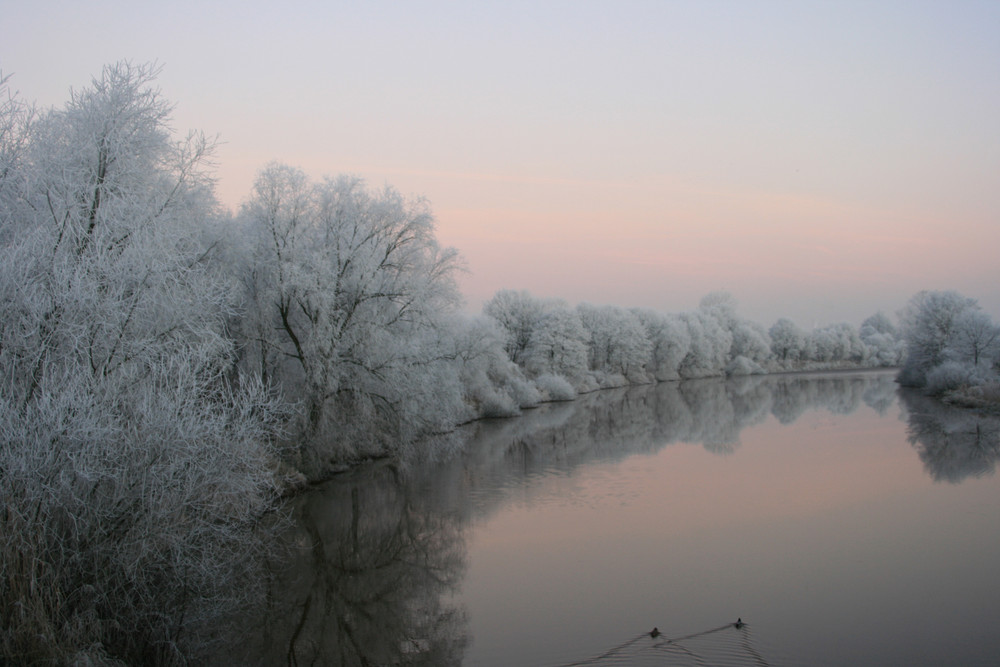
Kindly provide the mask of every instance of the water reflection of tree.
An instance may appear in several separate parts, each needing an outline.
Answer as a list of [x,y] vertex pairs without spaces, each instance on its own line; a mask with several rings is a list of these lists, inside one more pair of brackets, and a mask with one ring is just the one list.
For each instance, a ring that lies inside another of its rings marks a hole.
[[281,560],[265,614],[258,622],[259,633],[244,645],[239,663],[311,665],[460,665],[467,640],[465,611],[447,601],[464,573],[465,545],[460,523],[453,517],[427,506],[424,495],[414,492],[413,483],[388,466],[372,466],[337,479],[295,500],[289,558]]
[[567,403],[547,404],[518,418],[478,421],[449,436],[465,443],[462,453],[447,461],[408,461],[404,474],[390,465],[374,465],[347,474],[295,500],[289,537],[290,554],[277,569],[267,611],[243,623],[251,635],[225,659],[225,663],[366,665],[371,664],[443,665],[460,663],[468,638],[465,614],[449,600],[464,571],[465,546],[462,525],[508,501],[511,491],[535,475],[559,474],[590,462],[617,461],[634,454],[653,453],[672,443],[696,443],[717,454],[735,452],[743,429],[774,416],[786,424],[809,410],[828,410],[842,415],[866,404],[882,412],[891,404],[897,390],[890,372],[802,376],[754,376],[727,380],[709,379],[596,392]]
[[883,414],[894,399],[894,385],[889,374],[870,375],[862,374],[832,374],[822,378],[806,375],[795,375],[784,378],[772,387],[773,404],[772,412],[783,425],[793,423],[806,411],[812,409],[824,409],[836,414],[850,414],[864,404]]
[[716,454],[730,454],[738,449],[742,429],[763,422],[771,415],[787,425],[809,410],[826,410],[836,414],[847,414],[866,404],[883,415],[895,399],[896,385],[890,372],[861,372],[854,373],[752,376],[724,380],[712,379],[672,382],[587,394],[570,403],[546,405],[513,419],[491,420],[470,425],[465,435],[469,442],[460,458],[437,472],[450,477],[466,493],[475,492],[481,505],[501,500],[509,489],[534,474],[572,469],[585,463],[620,460],[635,454],[652,453],[672,443],[697,443]]
[[1000,418],[950,406],[912,390],[900,389],[899,395],[908,423],[908,440],[916,449],[929,475],[936,481],[959,483],[969,477],[978,477],[994,474],[997,460],[1000,456]]

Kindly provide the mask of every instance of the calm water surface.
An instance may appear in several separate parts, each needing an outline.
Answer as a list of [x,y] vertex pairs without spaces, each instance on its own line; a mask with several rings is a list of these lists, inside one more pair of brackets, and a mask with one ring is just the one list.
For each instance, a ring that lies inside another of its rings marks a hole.
[[993,473],[1000,446],[998,421],[898,392],[889,371],[710,380],[605,391],[531,411],[521,418],[473,424],[462,435],[465,447],[445,461],[367,467],[343,476],[296,500],[289,539],[293,558],[282,567],[267,614],[231,658],[244,662],[309,664],[618,665],[632,664],[881,665],[996,664],[1000,656],[1000,486]]

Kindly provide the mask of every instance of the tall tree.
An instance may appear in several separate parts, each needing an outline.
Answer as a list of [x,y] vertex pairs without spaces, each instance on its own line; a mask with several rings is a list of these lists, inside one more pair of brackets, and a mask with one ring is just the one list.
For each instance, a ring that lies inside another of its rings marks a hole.
[[771,341],[772,352],[777,359],[784,362],[789,361],[797,361],[804,350],[807,334],[788,318],[779,318],[769,330]]
[[956,361],[970,364],[975,367],[983,366],[987,369],[1000,359],[1000,327],[995,324],[986,312],[970,309],[963,312],[955,318],[953,332],[945,352],[946,356]]
[[588,368],[588,355],[590,335],[581,322],[577,311],[562,304],[550,304],[545,313],[534,326],[531,336],[523,353],[525,368],[532,375],[537,377],[548,374],[559,376],[564,378],[576,387],[583,387]]
[[652,346],[649,370],[658,381],[676,380],[680,378],[679,368],[690,348],[690,332],[685,322],[675,315],[665,315],[649,310],[636,310],[636,314],[646,329],[646,335]]
[[864,320],[859,330],[859,337],[867,348],[866,353],[867,357],[873,363],[884,366],[894,366],[899,364],[904,352],[905,346],[900,338],[898,330],[888,317],[880,311]]
[[[272,163],[258,175],[253,194],[242,209],[241,218],[255,246],[247,272],[247,286],[252,299],[250,336],[255,339],[256,366],[306,405],[307,458],[312,456],[320,441],[334,446],[320,457],[368,454],[398,448],[426,431],[441,427],[457,417],[461,408],[457,376],[447,365],[448,355],[443,340],[445,324],[460,299],[454,276],[460,265],[456,251],[439,247],[434,234],[434,220],[425,200],[405,198],[391,188],[371,192],[357,177],[329,178],[313,185],[300,170]],[[306,464],[324,466],[323,460]]]
[[704,377],[722,374],[725,367],[729,360],[729,354],[732,344],[732,333],[722,325],[713,308],[700,308],[694,312],[681,314],[680,318],[687,327],[690,342],[688,350],[678,369],[682,378]]
[[[605,376],[616,384],[624,382],[648,382],[646,368],[651,361],[652,347],[646,329],[636,314],[627,310],[611,306],[599,307],[584,303],[578,305],[577,312],[581,322],[589,334],[589,357],[590,369]],[[614,376],[621,380],[612,380]]]
[[975,299],[965,297],[954,291],[922,291],[913,296],[900,314],[900,320],[907,351],[903,366],[897,379],[904,385],[921,386],[926,382],[927,373],[945,360],[945,353],[954,331],[956,319],[966,311],[979,309]]
[[0,546],[4,563],[29,563],[27,570],[4,569],[0,581],[0,636],[29,661],[66,658],[66,652],[98,645],[131,663],[176,657],[177,637],[193,628],[194,620],[221,611],[211,607],[226,585],[236,552],[250,556],[255,541],[237,527],[251,523],[273,498],[271,437],[276,408],[258,383],[230,383],[234,350],[225,330],[227,314],[233,312],[232,289],[213,261],[216,244],[204,237],[217,221],[208,163],[212,144],[199,134],[175,142],[168,127],[170,107],[154,86],[157,67],[121,63],[107,67],[87,88],[73,92],[67,105],[39,116],[5,179],[0,239],[0,375]]
[[548,308],[544,302],[533,297],[525,290],[520,291],[504,289],[497,292],[483,307],[483,313],[495,320],[506,334],[505,348],[511,360],[522,365],[526,362],[524,356],[532,337],[534,331]]

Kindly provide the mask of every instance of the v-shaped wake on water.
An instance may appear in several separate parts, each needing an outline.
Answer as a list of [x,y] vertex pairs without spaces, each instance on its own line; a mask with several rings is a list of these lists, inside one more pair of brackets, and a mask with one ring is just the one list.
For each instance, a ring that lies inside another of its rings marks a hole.
[[555,664],[550,667],[618,666],[669,665],[683,666],[687,665],[733,667],[748,665],[763,667],[771,665],[755,647],[749,624],[740,620],[702,631],[679,636],[669,636],[655,627],[651,631],[642,633],[598,655],[577,661]]

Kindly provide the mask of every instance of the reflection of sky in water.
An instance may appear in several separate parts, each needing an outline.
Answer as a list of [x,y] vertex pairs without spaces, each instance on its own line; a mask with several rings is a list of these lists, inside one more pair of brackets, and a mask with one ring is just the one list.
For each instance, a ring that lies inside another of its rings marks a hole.
[[[287,543],[291,556],[276,566],[267,609],[238,623],[245,637],[225,660],[272,665],[294,657],[298,664],[565,665],[622,647],[593,665],[740,664],[796,665],[991,664],[1000,652],[1000,576],[1000,483],[992,473],[1000,451],[998,422],[898,391],[890,371],[758,377],[676,383],[600,392],[527,412],[520,418],[473,423],[454,436],[467,441],[462,453],[446,461],[374,464],[341,476],[292,501]],[[718,628],[741,617],[749,624],[668,645],[664,640]],[[645,635],[656,625],[664,634],[658,640]]]
[[560,474],[507,480],[506,498],[469,535],[468,571],[462,587],[474,641],[466,654],[468,664],[555,664],[593,656],[654,625],[672,635],[696,632],[741,617],[751,622],[758,648],[766,659],[778,664],[934,664],[993,660],[1000,641],[989,639],[1000,618],[1000,579],[991,572],[1000,555],[1000,489],[994,477],[968,478],[960,485],[935,483],[907,439],[907,423],[881,399],[853,404],[841,393],[828,405],[810,405],[786,426],[770,415],[738,431],[738,444],[722,456],[682,442],[616,461],[600,461],[567,467]]

